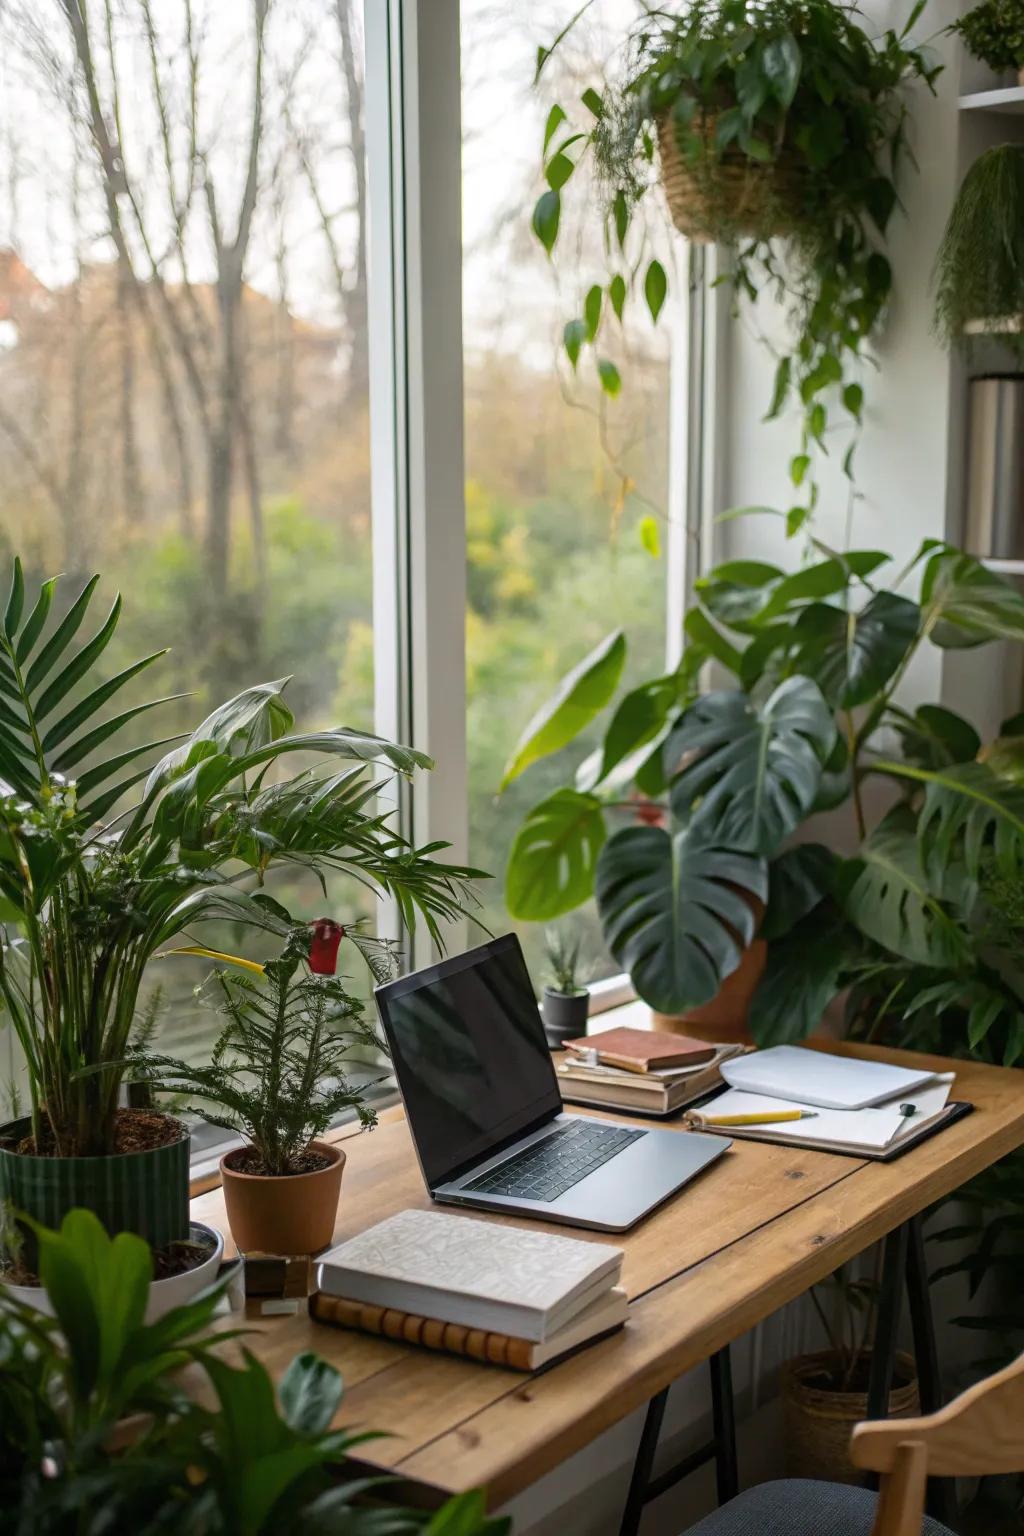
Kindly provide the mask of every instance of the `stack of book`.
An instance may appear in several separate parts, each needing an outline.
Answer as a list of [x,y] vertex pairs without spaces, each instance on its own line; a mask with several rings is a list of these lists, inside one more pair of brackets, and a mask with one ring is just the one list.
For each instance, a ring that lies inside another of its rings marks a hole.
[[716,1045],[665,1032],[623,1027],[566,1042],[566,1057],[555,1065],[563,1098],[571,1102],[655,1116],[666,1116],[692,1104],[720,1085],[722,1064],[745,1051],[740,1044]]
[[310,1314],[315,1320],[519,1370],[535,1371],[620,1328],[627,1318],[627,1296],[619,1286],[623,1254],[615,1247],[459,1215],[407,1209],[327,1252],[317,1267],[317,1289],[310,1298]]

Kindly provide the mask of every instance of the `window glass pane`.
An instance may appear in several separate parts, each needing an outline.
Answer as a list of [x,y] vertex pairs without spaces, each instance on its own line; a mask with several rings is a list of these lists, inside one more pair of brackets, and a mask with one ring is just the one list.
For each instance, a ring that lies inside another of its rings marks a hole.
[[[467,686],[471,860],[498,876],[484,891],[484,918],[496,932],[518,927],[536,985],[543,979],[543,931],[534,925],[511,925],[502,905],[502,879],[511,838],[525,811],[561,783],[601,736],[596,728],[557,756],[536,765],[496,799],[503,766],[522,728],[564,674],[617,625],[626,630],[630,647],[626,682],[658,674],[665,660],[666,560],[651,555],[641,541],[641,523],[652,518],[664,550],[668,467],[669,325],[653,328],[634,302],[623,325],[607,316],[599,352],[620,367],[624,387],[615,401],[602,394],[589,353],[574,374],[561,349],[562,325],[581,310],[588,286],[610,278],[593,196],[575,179],[563,198],[563,222],[553,267],[529,227],[533,203],[543,189],[540,168],[543,128],[553,100],[571,108],[587,85],[600,86],[638,6],[630,0],[598,0],[549,63],[539,90],[531,87],[538,45],[550,43],[578,9],[578,0],[546,0],[518,12],[493,0],[462,0],[464,302],[468,561]],[[598,976],[619,969],[604,951],[593,906],[574,916]]]
[[[133,698],[189,693],[160,711],[158,737],[192,729],[217,704],[247,685],[293,674],[286,696],[300,728],[339,722],[372,729],[373,706],[361,0],[277,0],[270,6],[207,0],[92,0],[74,31],[62,0],[14,0],[0,8],[0,555],[21,551],[34,581],[60,570],[64,606],[90,572],[101,571],[106,602],[120,588],[125,606],[110,669],[165,645],[171,652],[139,681]],[[209,1043],[211,1019],[196,1011],[191,989],[209,967],[201,962],[170,961],[154,966],[164,993],[163,1048],[197,1051]],[[325,899],[314,881],[292,880],[271,888],[301,918],[328,910],[343,920],[369,906],[363,888],[338,882]],[[201,941],[265,953],[266,938],[202,930]]]

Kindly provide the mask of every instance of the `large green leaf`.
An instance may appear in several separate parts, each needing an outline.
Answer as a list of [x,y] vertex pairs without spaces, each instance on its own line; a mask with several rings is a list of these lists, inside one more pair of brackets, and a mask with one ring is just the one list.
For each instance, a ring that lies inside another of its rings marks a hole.
[[748,1024],[755,1041],[762,1048],[785,1043],[796,1043],[808,1037],[818,1026],[826,1008],[843,987],[842,972],[849,948],[843,925],[833,917],[824,919],[816,912],[805,917],[784,936],[769,945],[765,970],[751,1001]]
[[924,568],[921,590],[921,603],[926,631],[937,645],[956,648],[972,646],[996,639],[1024,640],[1024,598],[1015,587],[972,556],[944,546],[931,555]]
[[850,862],[840,901],[848,921],[886,950],[918,964],[954,970],[969,962],[970,946],[964,931],[946,909],[940,894],[925,875],[918,857],[918,843],[908,816],[890,815],[861,846],[859,858]]
[[740,560],[727,562],[715,568],[694,584],[700,600],[716,620],[741,633],[754,633],[759,628],[799,612],[805,606],[845,591],[853,579],[864,579],[889,558],[880,551],[852,551],[842,555],[830,553],[826,559],[791,573],[760,561]]
[[717,994],[722,981],[738,967],[743,951],[755,934],[754,907],[741,893],[763,901],[768,891],[764,861],[732,850],[705,846],[688,829],[672,833],[652,827],[631,827],[615,833],[607,842],[597,863],[596,896],[605,937],[616,960],[628,971],[639,996],[658,1012],[679,1013],[708,1001]]
[[793,631],[790,667],[793,672],[813,677],[832,706],[846,709],[870,702],[889,681],[918,636],[920,612],[915,603],[890,592],[881,592],[872,597],[859,613],[850,613],[823,603],[814,603],[802,612]]
[[536,761],[559,750],[576,737],[610,701],[619,683],[626,656],[626,641],[622,631],[616,630],[607,636],[600,644],[563,678],[555,693],[531,719],[516,745],[501,782],[502,790]]
[[548,921],[580,906],[592,894],[597,860],[606,836],[602,804],[596,796],[563,787],[532,809],[515,835],[506,869],[505,902],[510,916],[519,920]]
[[768,902],[759,935],[769,941],[781,938],[810,914],[831,891],[838,858],[832,850],[818,843],[803,843],[784,851],[770,863]]
[[784,681],[760,708],[742,690],[709,693],[688,709],[669,737],[664,750],[666,765],[683,764],[671,787],[674,814],[706,842],[759,854],[770,855],[810,811],[816,796],[823,766],[832,749],[836,733],[832,715],[816,683],[800,676]]
[[740,632],[749,632],[762,612],[772,593],[785,574],[780,568],[760,561],[739,560],[723,563],[695,582],[695,589],[701,601],[715,619]]
[[893,725],[900,736],[904,755],[909,762],[919,767],[937,769],[975,759],[981,747],[981,739],[974,727],[965,719],[942,706],[925,704],[918,707],[913,715],[891,704],[887,712],[887,721]]
[[993,856],[1001,872],[1014,879],[1024,872],[1024,789],[997,775],[984,763],[962,763],[938,770],[921,769],[913,765],[883,760],[874,764],[875,770],[926,785],[924,803],[917,823],[921,863],[936,881],[954,860],[963,860],[969,879],[978,879],[985,856]]
[[[75,646],[75,639],[85,623],[100,577],[90,577],[58,623],[50,624],[57,578],[42,583],[26,617],[25,584],[20,560],[15,560],[0,642],[0,775],[20,794],[36,802],[47,780],[90,757],[89,778],[81,777],[78,806],[85,820],[94,818],[109,795],[93,796],[90,791],[129,763],[152,754],[154,743],[114,749],[107,760],[94,757],[99,747],[114,738],[135,715],[164,701],[160,699],[99,722],[97,717],[108,700],[165,653],[156,652],[82,691],[82,685],[91,681],[116,632],[121,610],[121,595],[115,596],[105,619],[83,643]],[[88,724],[90,729],[72,741],[75,733]],[[105,772],[104,761],[117,765]]]
[[582,766],[576,777],[576,788],[588,790],[605,781],[617,766],[651,743],[664,728],[670,715],[686,695],[686,681],[678,672],[645,682],[624,696],[616,708],[602,745]]

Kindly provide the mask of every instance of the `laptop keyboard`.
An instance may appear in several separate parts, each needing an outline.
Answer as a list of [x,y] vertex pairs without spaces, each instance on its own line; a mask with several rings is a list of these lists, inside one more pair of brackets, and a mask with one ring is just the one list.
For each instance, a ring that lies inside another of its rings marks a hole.
[[553,1201],[645,1134],[644,1130],[626,1128],[578,1118],[464,1186],[463,1191],[518,1197],[536,1201]]

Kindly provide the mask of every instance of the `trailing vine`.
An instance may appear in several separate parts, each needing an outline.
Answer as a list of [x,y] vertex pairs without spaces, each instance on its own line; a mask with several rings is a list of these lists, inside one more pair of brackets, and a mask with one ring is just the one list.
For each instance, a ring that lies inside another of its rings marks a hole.
[[[614,397],[622,386],[618,368],[601,352],[601,336],[639,292],[656,324],[668,294],[668,278],[662,263],[631,235],[638,206],[662,187],[675,224],[692,239],[715,241],[731,248],[730,280],[738,302],[770,290],[785,309],[793,341],[778,355],[767,419],[778,417],[794,398],[800,406],[800,439],[789,466],[794,502],[787,515],[787,531],[794,535],[812,515],[818,497],[814,456],[826,452],[838,405],[853,434],[842,465],[850,480],[865,400],[862,378],[868,347],[892,294],[892,272],[883,245],[898,200],[897,175],[907,157],[905,84],[917,78],[932,87],[942,65],[907,39],[927,0],[917,0],[902,31],[869,37],[857,6],[826,0],[681,0],[673,8],[649,7],[625,39],[623,74],[601,92],[588,88],[579,101],[587,117],[580,127],[561,103],[551,104],[544,130],[543,165],[547,186],[533,210],[533,230],[550,257],[556,248],[566,187],[588,159],[594,168],[610,273],[587,289],[582,310],[564,326],[563,344],[573,370],[591,350],[601,388]],[[569,29],[538,53],[538,77]]]

